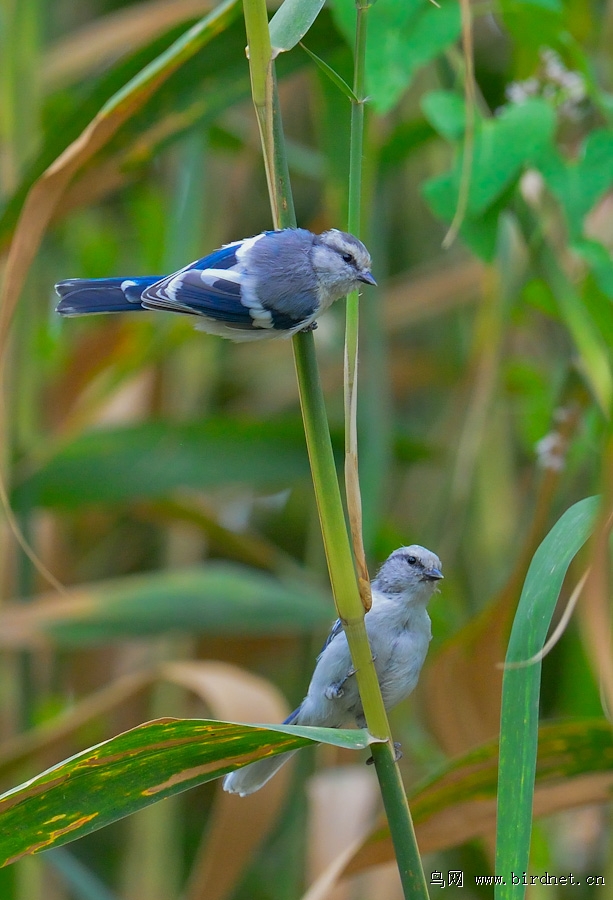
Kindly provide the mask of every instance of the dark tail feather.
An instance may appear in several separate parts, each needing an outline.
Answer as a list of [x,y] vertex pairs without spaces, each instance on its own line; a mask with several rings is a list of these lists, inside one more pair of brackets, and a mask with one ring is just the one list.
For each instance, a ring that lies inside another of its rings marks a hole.
[[73,279],[62,281],[54,286],[61,299],[55,310],[63,316],[75,316],[91,314],[143,310],[140,300],[143,290],[159,280],[159,276],[133,278]]
[[295,724],[299,713],[302,707],[302,704],[297,708],[284,720],[283,724]]

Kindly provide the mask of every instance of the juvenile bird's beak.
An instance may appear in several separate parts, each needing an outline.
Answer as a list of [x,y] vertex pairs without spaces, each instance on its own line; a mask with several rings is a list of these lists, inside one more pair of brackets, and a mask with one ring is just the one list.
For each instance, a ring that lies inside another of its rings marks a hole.
[[428,580],[439,580],[444,578],[443,574],[438,568],[432,567],[432,568],[425,570],[423,574],[423,577]]
[[365,283],[373,286],[377,286],[377,283],[374,278],[370,272],[361,272],[358,277],[359,280]]

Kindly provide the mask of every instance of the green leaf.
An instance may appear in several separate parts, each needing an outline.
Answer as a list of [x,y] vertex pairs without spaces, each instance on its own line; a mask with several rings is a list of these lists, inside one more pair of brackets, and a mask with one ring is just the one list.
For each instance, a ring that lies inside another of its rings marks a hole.
[[[497,237],[498,217],[505,205],[505,198],[512,189],[525,168],[541,158],[552,145],[555,128],[555,115],[550,106],[542,100],[535,99],[516,106],[508,106],[496,119],[482,120],[477,123],[466,213],[460,231],[463,240],[484,260],[491,261],[495,253]],[[457,208],[462,175],[462,154],[460,153],[451,171],[428,181],[423,188],[424,196],[436,215],[450,222]],[[443,102],[451,109],[452,101],[435,98],[433,114],[443,119]],[[458,107],[455,103],[455,124],[458,125]],[[450,110],[448,111],[450,128],[454,128]]]
[[249,762],[318,742],[353,750],[363,749],[375,741],[366,731],[284,726],[251,726],[211,720],[159,719],[139,726],[76,755],[0,796],[0,865],[11,864],[26,855],[68,843],[161,800],[219,777]]
[[346,97],[351,101],[357,103],[358,99],[351,88],[340,75],[323,60],[311,51],[303,44],[301,44],[302,49],[307,53],[316,64]]
[[109,430],[98,430],[81,435],[62,449],[41,469],[16,488],[12,499],[17,509],[22,502],[56,508],[69,509],[95,503],[115,503],[138,498],[161,497],[180,487],[206,489],[229,483],[241,483],[267,489],[280,489],[308,476],[308,462],[303,434],[298,420],[267,423],[224,419],[183,423],[157,421]]
[[311,27],[323,7],[325,0],[285,0],[277,10],[269,24],[270,36],[273,52],[283,52],[288,51],[298,44]]
[[[497,833],[496,872],[526,871],[528,867],[538,735],[538,716],[541,666],[539,662],[525,667],[506,669],[504,673],[501,720]],[[542,649],[566,572],[572,560],[591,533],[598,507],[598,497],[592,497],[580,501],[565,512],[538,548],[528,571],[510,636],[506,662],[515,663],[529,660]],[[523,886],[507,884],[496,888],[496,900],[519,900],[523,895]]]
[[464,99],[457,93],[453,91],[439,90],[431,91],[422,98],[421,106],[427,120],[440,135],[451,141],[459,140],[464,134],[466,119]]
[[334,617],[334,610],[328,597],[305,581],[279,580],[267,574],[237,565],[210,563],[206,565],[114,579],[71,589],[66,596],[58,599],[49,597],[26,604],[5,604],[0,611],[0,631],[16,643],[31,645],[32,640],[51,639],[57,644],[68,645],[103,642],[129,636],[185,631],[200,631],[210,635],[255,635],[294,634],[328,626]]
[[[368,94],[378,112],[387,113],[398,101],[419,69],[437,57],[441,52],[458,38],[461,28],[459,7],[457,3],[446,0],[438,7],[424,0],[378,0],[368,12],[368,42],[366,52],[366,79]],[[333,0],[332,9],[335,20],[351,47],[354,43],[356,13],[354,0]]]
[[561,317],[579,351],[582,374],[585,378],[604,412],[608,415],[613,394],[613,376],[611,370],[611,361],[610,348],[601,332],[602,314],[597,303],[596,311],[598,318],[593,317],[590,310],[584,303],[578,292],[569,280],[565,271],[561,268],[553,251],[546,243],[542,242],[541,247],[537,249],[536,260],[552,291]]
[[[496,253],[499,215],[505,207],[504,198],[502,198],[481,215],[472,219],[468,214],[464,217],[460,229],[460,234],[463,240],[474,253],[486,262],[491,262],[494,258]],[[435,215],[445,221],[450,222],[453,218],[457,204],[458,195],[455,177],[449,172],[429,180],[422,185],[422,193]]]
[[[519,105],[509,106],[495,119],[483,121],[476,135],[468,204],[468,215],[474,217],[483,213],[521,173],[525,167],[541,157],[545,149],[551,145],[555,130],[555,113],[545,101],[534,99]],[[460,158],[455,169],[456,186],[460,183],[462,163]]]
[[[613,734],[604,719],[546,724],[539,729],[538,742],[537,784],[542,790],[559,783],[561,796],[568,788],[564,780],[592,774],[613,771]],[[425,823],[436,815],[451,812],[452,808],[467,802],[493,800],[497,797],[499,741],[492,741],[453,761],[413,790],[411,794],[411,808],[417,824]],[[468,838],[464,833],[459,840],[464,841]],[[557,809],[565,807],[558,800]],[[452,842],[445,846],[455,846]]]
[[[458,846],[481,836],[491,835],[495,823],[498,770],[498,741],[491,741],[448,763],[410,792],[409,801],[420,847],[423,853],[434,853]],[[544,816],[575,807],[581,803],[608,802],[613,781],[613,737],[609,723],[602,718],[546,724],[539,729],[536,777],[535,815]],[[393,861],[394,853],[388,826],[381,826],[372,832],[338,874],[339,878],[354,875],[371,867]],[[496,871],[500,876],[508,878],[510,870],[518,871],[517,864],[506,872]]]
[[613,263],[609,250],[597,241],[584,239],[575,241],[572,245],[572,250],[582,257],[592,271],[599,288],[609,299],[613,299]]
[[572,237],[578,238],[582,234],[584,217],[601,197],[610,189],[613,182],[613,131],[603,129],[594,131],[586,138],[576,162],[566,162],[557,151],[553,150],[545,155],[539,163],[539,167],[548,186],[558,199],[564,210]]

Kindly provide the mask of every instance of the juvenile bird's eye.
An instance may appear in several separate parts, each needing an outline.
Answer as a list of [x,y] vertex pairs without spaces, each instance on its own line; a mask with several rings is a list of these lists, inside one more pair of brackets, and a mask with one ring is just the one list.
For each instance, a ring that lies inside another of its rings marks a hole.
[[408,556],[407,555],[406,560],[409,565],[415,565],[418,559],[414,556]]
[[342,255],[342,259],[347,263],[354,263],[355,261],[353,255],[350,253],[346,253]]

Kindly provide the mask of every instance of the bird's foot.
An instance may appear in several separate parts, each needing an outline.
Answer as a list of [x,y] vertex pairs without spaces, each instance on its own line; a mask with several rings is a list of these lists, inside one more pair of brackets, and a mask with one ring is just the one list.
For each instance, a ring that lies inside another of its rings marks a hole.
[[[401,744],[398,742],[394,742],[394,754],[395,762],[398,762],[402,758],[403,754],[401,748]],[[372,756],[366,760],[366,764],[370,765],[374,764],[374,760]]]
[[303,333],[306,333],[311,332],[317,329],[318,325],[317,321],[313,322],[307,326],[299,330]]
[[344,692],[342,686],[345,681],[341,681],[330,685],[326,688],[324,692],[324,696],[329,700],[334,700],[339,699],[344,696]]
[[352,666],[340,681],[333,683],[326,688],[324,692],[325,699],[334,700],[341,698],[344,694],[343,687],[347,680],[357,672]]

